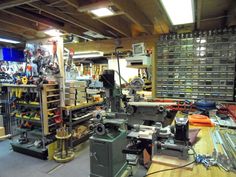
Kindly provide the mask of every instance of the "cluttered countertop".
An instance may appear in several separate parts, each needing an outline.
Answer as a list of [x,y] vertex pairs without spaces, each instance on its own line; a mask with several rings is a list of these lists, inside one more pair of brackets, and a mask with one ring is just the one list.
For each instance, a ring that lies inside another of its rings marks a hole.
[[[235,130],[236,126],[235,121],[235,115],[236,105],[230,104],[216,104],[213,102],[208,102],[200,101],[194,104],[187,103],[189,105],[188,109],[179,109],[175,117],[175,118],[188,118],[189,124],[189,139],[193,139],[194,143],[192,145],[191,154],[187,160],[182,160],[177,158],[165,156],[159,155],[152,157],[152,163],[146,175],[147,176],[167,176],[204,176],[217,176],[228,177],[235,176],[236,162],[236,135]],[[177,109],[176,105],[169,108]],[[178,109],[182,106],[178,105]],[[184,101],[182,105],[186,104]]]

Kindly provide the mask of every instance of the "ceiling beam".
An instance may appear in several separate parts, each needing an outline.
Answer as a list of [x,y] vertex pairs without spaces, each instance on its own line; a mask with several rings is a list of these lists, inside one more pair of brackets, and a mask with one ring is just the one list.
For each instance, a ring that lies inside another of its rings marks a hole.
[[[90,50],[91,51],[102,51],[105,53],[113,53],[115,48],[117,47],[115,40],[116,39],[107,39],[109,40],[96,41],[92,41],[77,43],[71,43],[65,44],[65,47],[68,48],[72,48],[76,51],[86,51]],[[159,35],[145,35],[145,36],[122,38],[120,38],[121,46],[124,48],[120,50],[132,50],[132,44],[137,43],[143,42],[144,43],[146,48],[153,49],[151,48],[155,47],[156,42],[159,37]]]
[[12,15],[17,16],[19,18],[25,19],[30,21],[42,24],[47,26],[50,27],[56,28],[65,32],[81,35],[81,34],[86,31],[80,28],[76,27],[75,27],[71,25],[58,22],[43,16],[39,14],[31,13],[28,12],[20,9],[18,9],[14,8],[16,9],[12,9],[4,10],[4,12],[5,12]]
[[22,41],[26,41],[25,40],[24,36],[23,36],[19,34],[13,33],[8,31],[2,30],[0,30],[0,36],[2,37],[11,38]]
[[37,28],[36,23],[25,19],[20,18],[11,14],[8,14],[4,12],[0,11],[0,21],[16,26],[21,28],[30,29],[36,31],[38,30],[38,26]]
[[78,4],[77,0],[64,0],[66,3],[72,6],[78,10],[79,6],[79,2]]
[[17,6],[29,3],[31,3],[39,0],[9,0],[6,2],[0,3],[0,10],[1,10]]
[[58,28],[63,26],[64,24],[60,22],[52,20],[53,19],[47,18],[45,17],[39,14],[38,14],[24,10],[17,8],[12,9],[4,10],[5,13],[6,11],[6,13],[14,15],[18,17],[26,19],[32,21],[41,23],[48,26],[58,27]]
[[[129,26],[127,28],[127,25],[123,24],[126,22],[122,21],[118,16],[118,18],[114,16],[107,18],[97,18],[95,19],[106,25],[107,26],[108,26],[114,30],[127,37],[131,36],[131,34]],[[78,10],[81,11],[81,8],[75,0],[73,0],[74,2],[72,6]],[[66,2],[71,5],[72,1],[71,3],[72,0],[63,0]],[[89,5],[90,8],[94,7],[94,4],[90,4],[92,5]],[[99,4],[99,5],[103,4],[103,2],[102,0]],[[88,6],[87,4],[86,8],[88,8]],[[67,2],[70,1],[70,3]],[[109,4],[111,4],[110,1]],[[107,1],[106,4],[108,3]],[[82,8],[84,9],[83,6]],[[95,4],[97,4],[96,2]]]
[[202,0],[197,0],[197,9],[196,7],[197,11],[197,23],[196,21],[197,24],[197,28],[199,31],[200,27],[201,18],[202,6]]
[[162,5],[161,6],[161,2],[159,1],[154,0],[155,6],[157,8],[157,12],[156,12],[157,14],[155,18],[154,16],[154,23],[156,23],[159,27],[160,30],[158,31],[162,32],[158,34],[169,33],[171,31],[172,25]]
[[97,19],[97,20],[113,29],[118,32],[125,36],[125,37],[129,37],[131,36],[131,32],[130,27],[129,25],[125,23],[125,21],[121,19],[121,18],[117,16],[113,16],[113,17]]
[[[75,19],[69,15],[65,14],[64,15],[61,11],[54,8],[48,7],[37,2],[35,3],[28,4],[31,6],[47,13],[56,17],[72,24],[79,27],[84,29],[86,30],[90,30],[103,34],[103,30],[105,29],[98,29],[95,27],[88,24],[83,23],[80,21],[76,19]],[[88,22],[89,24],[89,21]]]
[[17,27],[17,29],[15,26],[7,24],[8,23],[1,22],[0,30],[3,31],[12,33],[23,36],[26,39],[31,39],[35,38],[35,35],[37,33],[30,30],[28,30],[21,28]]
[[136,24],[143,28],[146,33],[152,34],[153,32],[153,25],[150,21],[145,15],[145,14],[140,11],[138,7],[135,3],[136,2],[132,2],[129,0],[112,0],[110,1],[126,14],[127,17]]
[[236,2],[234,1],[233,1],[230,6],[230,8],[227,15],[228,15],[227,21],[227,25],[230,26],[235,26],[236,24]]
[[78,6],[79,8],[78,10],[81,12],[85,12],[95,9],[106,7],[108,7],[112,5],[112,2],[105,0],[101,0],[93,3],[89,3],[86,5],[82,5]]

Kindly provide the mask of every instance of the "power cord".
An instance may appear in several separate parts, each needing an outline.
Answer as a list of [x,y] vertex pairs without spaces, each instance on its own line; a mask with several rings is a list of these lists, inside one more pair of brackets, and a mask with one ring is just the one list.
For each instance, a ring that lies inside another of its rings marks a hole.
[[165,169],[157,171],[150,173],[149,173],[142,177],[146,177],[154,174],[163,172],[168,171],[174,170],[178,169],[183,168],[190,165],[195,163],[195,160],[191,162],[184,165],[173,168]]
[[197,154],[196,153],[195,149],[194,149],[191,145],[189,149],[190,149],[194,152],[193,153],[188,155],[194,155],[194,161],[188,163],[184,165],[172,168],[166,169],[161,170],[150,173],[149,173],[142,177],[144,177],[149,176],[154,174],[163,172],[168,171],[174,170],[178,169],[183,168],[190,165],[195,163],[196,162],[195,159]]

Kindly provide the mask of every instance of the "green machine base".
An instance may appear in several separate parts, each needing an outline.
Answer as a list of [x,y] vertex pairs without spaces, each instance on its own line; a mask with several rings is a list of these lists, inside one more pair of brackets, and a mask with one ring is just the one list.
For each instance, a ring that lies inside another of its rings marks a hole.
[[126,169],[127,167],[126,156],[122,152],[122,150],[126,148],[127,143],[126,136],[126,131],[120,131],[119,133],[111,135],[105,135],[101,136],[95,135],[91,137],[90,138],[90,177],[120,177]]

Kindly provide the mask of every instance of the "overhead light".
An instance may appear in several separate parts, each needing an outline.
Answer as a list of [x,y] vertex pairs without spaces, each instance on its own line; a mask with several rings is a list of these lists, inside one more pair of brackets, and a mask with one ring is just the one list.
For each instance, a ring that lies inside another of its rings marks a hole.
[[107,37],[103,35],[93,31],[90,30],[83,33],[83,34],[93,38],[99,38],[100,39],[107,38]]
[[194,21],[194,1],[192,0],[161,0],[162,5],[164,6],[165,10],[167,13],[170,19],[172,24],[175,25],[187,24],[195,22]]
[[10,43],[15,44],[22,43],[20,41],[12,40],[13,39],[0,38],[0,42]]
[[44,33],[50,36],[55,37],[63,35],[64,34],[59,31],[60,30],[54,29],[51,29],[44,31]]
[[91,13],[98,17],[102,17],[114,15],[114,12],[110,9],[106,7],[102,7],[104,8],[101,8],[90,10]]
[[75,52],[73,58],[73,59],[86,58],[92,58],[99,57],[103,56],[104,53],[100,51],[88,51],[84,52]]

